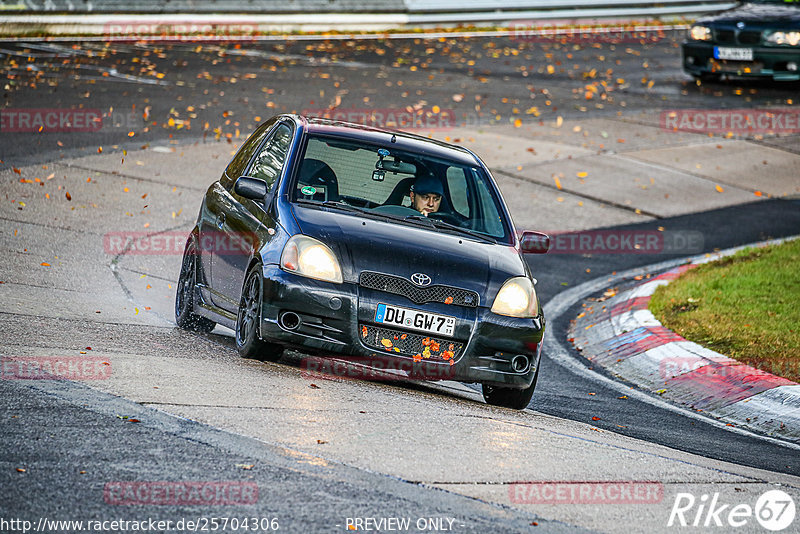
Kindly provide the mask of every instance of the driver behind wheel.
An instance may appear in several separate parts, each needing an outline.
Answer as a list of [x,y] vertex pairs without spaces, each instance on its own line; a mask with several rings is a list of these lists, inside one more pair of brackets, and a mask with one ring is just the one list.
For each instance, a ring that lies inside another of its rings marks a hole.
[[413,208],[427,217],[430,213],[436,212],[440,209],[443,193],[443,187],[441,182],[438,178],[431,174],[426,174],[417,178],[415,182],[412,186],[409,194]]

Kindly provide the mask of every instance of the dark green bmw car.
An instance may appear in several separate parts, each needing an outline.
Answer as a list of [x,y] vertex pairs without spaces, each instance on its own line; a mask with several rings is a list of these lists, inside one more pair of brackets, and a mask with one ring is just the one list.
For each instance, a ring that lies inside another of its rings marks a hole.
[[753,0],[721,13],[700,18],[691,26],[687,40],[683,44],[683,67],[686,72],[698,79],[711,81],[718,80],[723,76],[752,77],[767,77],[779,81],[800,81],[800,0]]

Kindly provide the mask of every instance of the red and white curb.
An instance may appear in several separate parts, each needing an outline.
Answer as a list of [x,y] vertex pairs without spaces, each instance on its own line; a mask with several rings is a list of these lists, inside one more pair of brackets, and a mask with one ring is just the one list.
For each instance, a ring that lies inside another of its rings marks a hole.
[[774,437],[800,443],[800,384],[755,368],[686,340],[663,326],[648,310],[649,299],[659,286],[667,284],[694,266],[731,254],[742,247],[730,251],[696,258],[689,263],[675,267],[657,276],[637,276],[620,292],[603,300],[591,299],[584,301],[584,310],[574,321],[569,330],[569,338],[584,357],[613,374],[661,396],[665,400],[717,418],[728,424],[751,430]]

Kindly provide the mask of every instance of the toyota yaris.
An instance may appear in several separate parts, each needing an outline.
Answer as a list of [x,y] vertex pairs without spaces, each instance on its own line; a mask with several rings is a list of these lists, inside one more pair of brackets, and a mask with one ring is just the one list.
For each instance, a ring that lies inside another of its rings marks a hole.
[[521,409],[528,405],[537,380],[545,324],[524,252],[547,252],[549,237],[533,231],[517,234],[502,196],[483,162],[467,149],[408,134],[295,115],[279,115],[261,124],[240,148],[219,179],[207,189],[196,224],[186,243],[175,304],[176,322],[182,328],[209,332],[217,323],[234,329],[237,350],[245,357],[276,360],[286,347],[309,353],[392,363],[412,377],[449,379],[481,383],[487,403]]

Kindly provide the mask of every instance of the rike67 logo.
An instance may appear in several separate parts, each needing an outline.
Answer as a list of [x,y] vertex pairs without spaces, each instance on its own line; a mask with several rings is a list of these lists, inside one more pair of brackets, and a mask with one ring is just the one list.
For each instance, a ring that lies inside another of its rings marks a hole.
[[718,492],[712,495],[704,494],[698,499],[692,493],[677,493],[667,524],[668,527],[676,526],[683,527],[687,526],[708,528],[713,527],[721,527],[730,531],[735,528],[751,525],[753,517],[765,529],[776,532],[785,530],[794,522],[796,511],[794,500],[786,492],[779,490],[769,490],[761,495],[757,500],[754,507],[745,503],[732,504],[723,502]]

